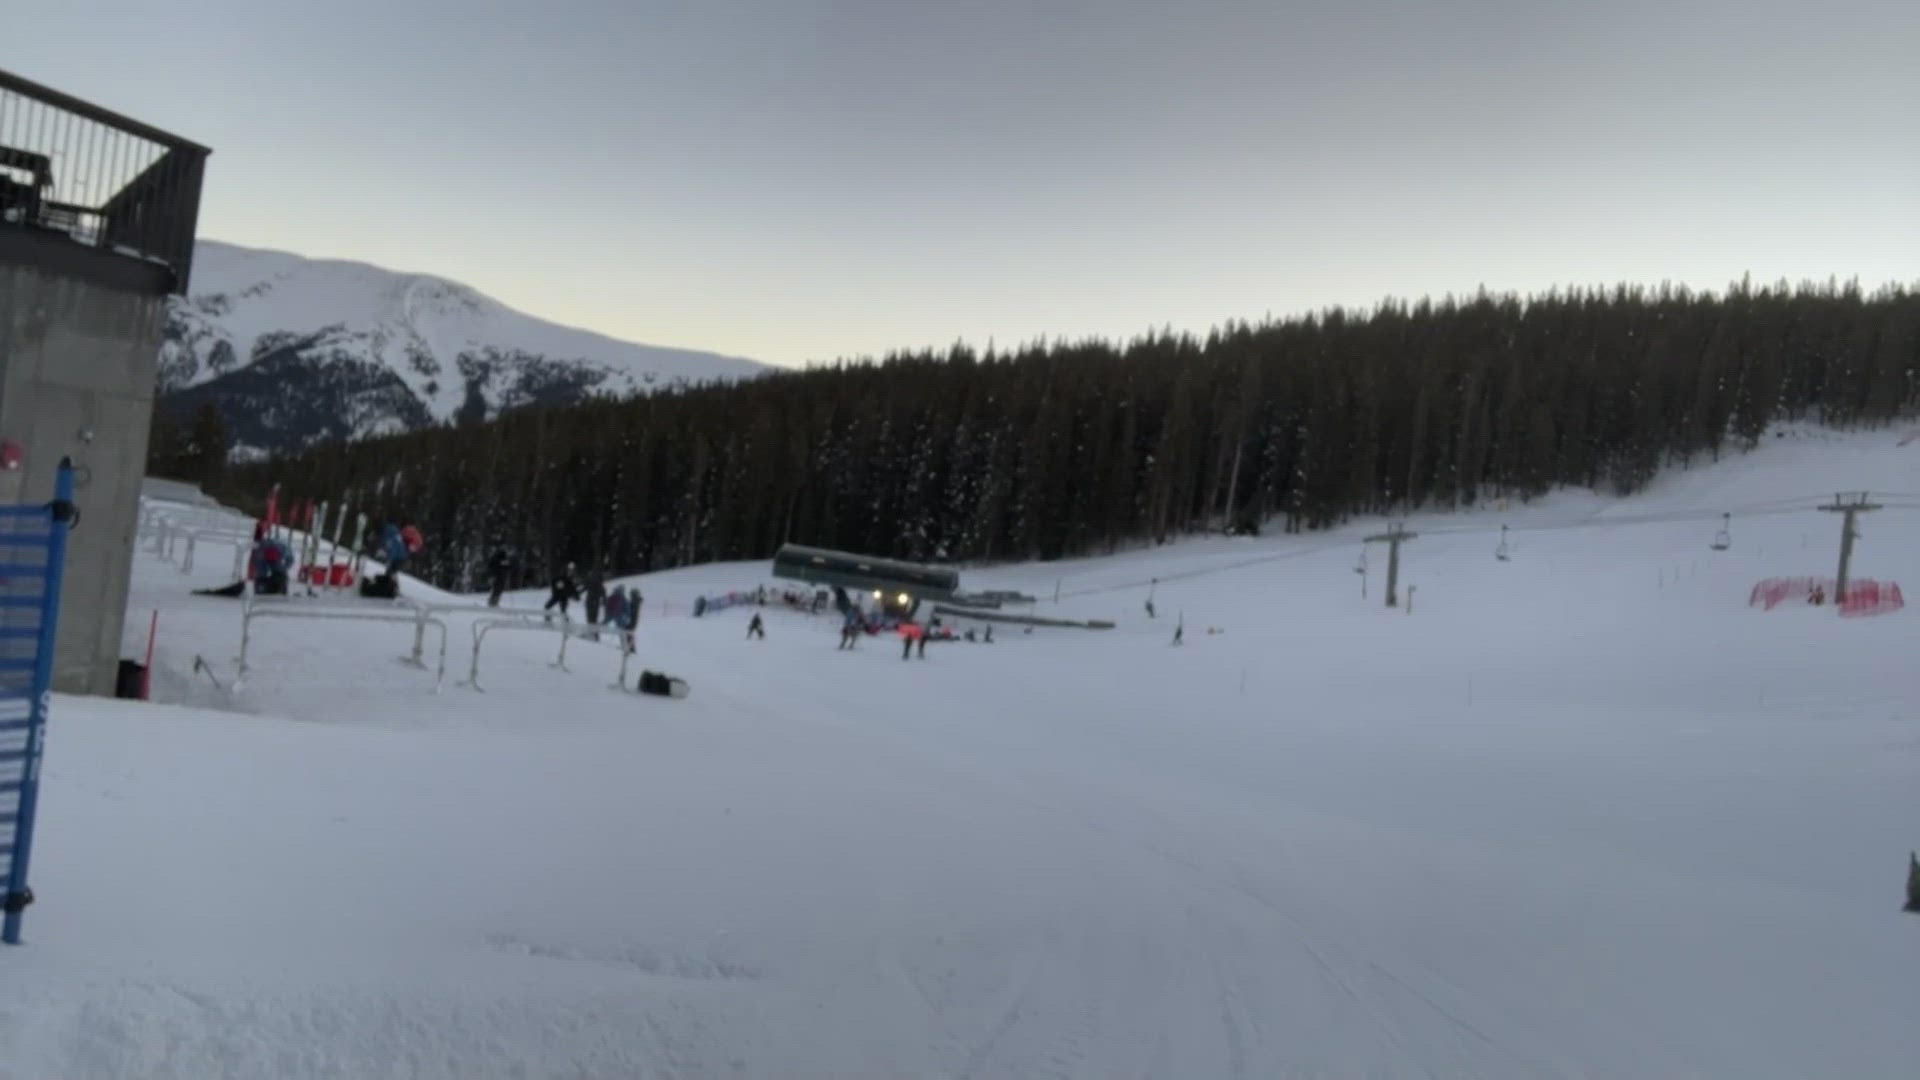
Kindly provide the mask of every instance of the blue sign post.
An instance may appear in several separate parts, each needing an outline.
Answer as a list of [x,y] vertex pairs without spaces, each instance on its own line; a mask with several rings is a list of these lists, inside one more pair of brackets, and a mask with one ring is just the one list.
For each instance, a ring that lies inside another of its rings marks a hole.
[[49,504],[0,506],[0,865],[5,867],[0,907],[5,912],[0,941],[18,945],[24,908],[33,900],[27,881],[46,725],[67,533],[75,523],[72,465],[63,459],[58,472],[54,500]]

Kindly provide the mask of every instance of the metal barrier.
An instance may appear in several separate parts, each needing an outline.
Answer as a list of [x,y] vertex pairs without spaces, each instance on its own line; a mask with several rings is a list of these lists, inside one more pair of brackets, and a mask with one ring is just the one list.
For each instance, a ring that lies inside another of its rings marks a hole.
[[[186,543],[179,569],[184,574],[192,572],[198,542],[204,541],[211,543],[231,544],[236,548],[235,564],[244,570],[244,553],[255,543],[251,534],[230,531],[200,530],[186,533]],[[237,569],[236,577],[240,576]]]
[[[447,626],[442,620],[396,610],[317,609],[280,600],[261,603],[250,597],[243,606],[243,630],[233,691],[238,691],[249,669],[247,658],[250,647],[252,622],[256,619],[276,617],[294,619],[350,620],[414,624],[423,635],[425,626],[434,626],[441,632],[435,691],[439,691],[444,684],[447,643]],[[411,662],[413,658],[401,657],[402,662]]]
[[245,518],[230,511],[160,505],[143,500],[140,507],[139,534],[151,539],[151,550],[157,556],[170,559],[181,536],[195,532],[250,533]]
[[543,618],[543,613],[517,609],[503,609],[491,606],[468,604],[441,604],[429,603],[401,596],[400,603],[414,611],[418,622],[412,653],[405,661],[424,668],[424,623],[433,616],[455,614],[476,614],[509,618],[517,614],[533,618]]
[[[523,617],[478,619],[471,626],[472,645],[469,678],[457,685],[485,693],[485,688],[479,684],[479,665],[482,645],[487,634],[496,629],[550,631],[556,629],[543,619],[538,621]],[[563,664],[566,640],[564,625],[561,629],[561,658],[555,665]]]
[[[599,640],[587,637],[589,629],[578,624],[563,622],[557,625],[549,622],[542,616],[530,614],[523,616],[500,617],[476,620],[472,625],[473,641],[469,677],[457,685],[485,693],[485,688],[479,684],[479,669],[482,646],[487,634],[495,630],[527,630],[555,632],[561,636],[557,658],[550,666],[563,671],[571,671],[566,665],[568,643],[575,638]],[[631,655],[616,638],[616,645],[621,653],[621,668],[619,677],[613,688],[624,689],[627,670]]]

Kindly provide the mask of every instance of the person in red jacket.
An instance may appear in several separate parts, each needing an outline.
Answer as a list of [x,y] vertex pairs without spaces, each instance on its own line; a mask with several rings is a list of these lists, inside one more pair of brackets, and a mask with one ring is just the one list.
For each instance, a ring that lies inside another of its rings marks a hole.
[[900,623],[899,630],[903,640],[903,650],[902,659],[906,660],[912,657],[916,644],[918,645],[920,657],[924,659],[926,636],[926,630],[916,623],[909,620]]

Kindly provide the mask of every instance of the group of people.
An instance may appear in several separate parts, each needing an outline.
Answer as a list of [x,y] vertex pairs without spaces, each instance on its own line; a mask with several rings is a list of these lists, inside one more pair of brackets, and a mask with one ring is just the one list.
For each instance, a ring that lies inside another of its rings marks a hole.
[[424,539],[420,531],[413,522],[398,523],[390,521],[383,526],[380,544],[381,551],[385,558],[388,574],[398,574],[412,557],[416,556],[424,549]]
[[[569,562],[551,583],[550,596],[542,611],[549,622],[556,607],[563,621],[569,619],[569,605],[576,600],[582,600],[588,625],[594,629],[604,624],[622,632],[622,645],[631,652],[634,645],[633,633],[639,621],[643,597],[638,587],[615,586],[609,590],[600,571],[596,569],[588,571],[583,587],[577,575],[576,564]],[[490,604],[496,606],[500,590],[497,586],[490,598]],[[589,632],[597,639],[597,629]]]

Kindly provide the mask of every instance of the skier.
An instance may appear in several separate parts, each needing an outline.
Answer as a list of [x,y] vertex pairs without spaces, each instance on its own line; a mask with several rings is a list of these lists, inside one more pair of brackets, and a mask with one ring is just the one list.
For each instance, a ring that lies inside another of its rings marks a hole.
[[917,636],[917,651],[919,659],[925,659],[925,649],[930,632],[923,628]]
[[1145,603],[1145,611],[1150,619],[1155,618],[1155,607],[1152,600],[1148,599]]
[[[604,579],[599,569],[589,570],[586,578],[584,594],[584,602],[587,622],[590,627],[597,627],[601,620],[601,612],[607,595]],[[598,640],[597,630],[591,634],[594,640]]]
[[1172,644],[1176,646],[1181,645],[1183,641],[1184,624],[1183,621],[1177,625],[1175,633],[1172,640]]
[[758,638],[764,640],[765,636],[763,618],[757,611],[753,616],[748,626],[747,635],[749,639]]
[[497,607],[505,590],[512,563],[511,558],[504,547],[496,547],[490,555],[487,564],[490,592],[487,606]]
[[988,625],[985,629],[983,639],[983,643],[993,643],[993,629],[992,625]]
[[568,617],[568,606],[578,595],[578,588],[575,578],[575,564],[569,562],[562,573],[556,576],[552,582],[550,598],[543,609],[547,621],[551,622],[551,612],[557,606],[564,622]]
[[919,632],[919,627],[910,621],[902,621],[899,626],[899,632],[903,641],[903,650],[902,657],[903,661],[911,658],[915,640]]

